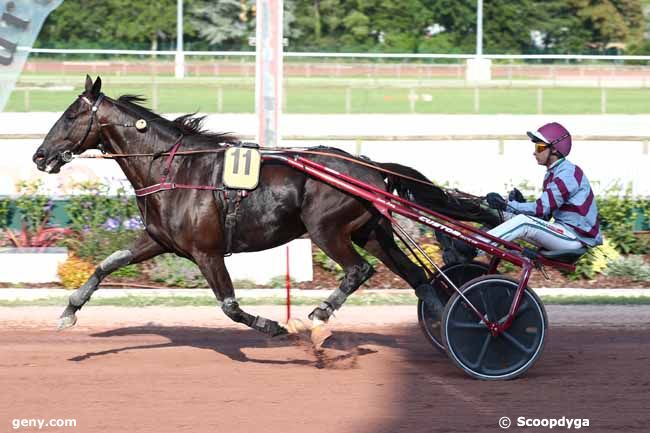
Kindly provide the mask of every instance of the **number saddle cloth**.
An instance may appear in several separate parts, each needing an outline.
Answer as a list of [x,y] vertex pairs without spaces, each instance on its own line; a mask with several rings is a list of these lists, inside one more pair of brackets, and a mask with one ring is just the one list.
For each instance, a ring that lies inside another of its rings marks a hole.
[[225,187],[223,195],[225,214],[224,222],[225,256],[232,255],[232,238],[236,225],[238,210],[242,199],[248,195],[248,191],[253,190],[258,187],[261,167],[261,155],[258,143],[241,142],[227,149],[224,155],[224,160],[222,176],[222,183]]

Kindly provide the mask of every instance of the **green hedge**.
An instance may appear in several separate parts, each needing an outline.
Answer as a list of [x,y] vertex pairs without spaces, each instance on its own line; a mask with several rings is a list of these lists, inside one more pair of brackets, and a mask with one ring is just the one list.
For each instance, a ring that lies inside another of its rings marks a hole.
[[639,231],[650,230],[650,198],[633,196],[630,187],[624,187],[617,184],[611,188],[603,195],[596,198],[601,220],[601,228],[604,234],[622,254],[650,254],[650,243],[634,233]]
[[[32,230],[45,220],[48,226],[71,227],[77,234],[62,242],[80,257],[94,263],[98,263],[115,250],[128,248],[139,234],[139,212],[134,197],[126,194],[125,190],[119,189],[115,195],[109,195],[109,186],[95,183],[81,183],[76,186],[78,194],[65,199],[53,200],[42,194],[40,182],[19,184],[19,197],[14,198],[0,197],[0,231],[9,228],[15,230],[27,229]],[[648,239],[635,235],[635,231],[650,230],[650,198],[633,196],[629,187],[615,185],[597,198],[602,227],[607,243],[581,259],[573,278],[591,278],[607,269],[609,263],[616,259],[616,252],[641,255],[650,253],[650,243]],[[314,258],[316,263],[331,271],[340,273],[328,258],[321,254],[316,254]],[[166,281],[177,277],[176,273],[193,284],[202,283],[180,271],[159,277]],[[124,276],[136,273],[135,269],[125,269]],[[373,262],[377,260],[364,253],[364,257]],[[156,263],[164,268],[169,268],[169,263]]]

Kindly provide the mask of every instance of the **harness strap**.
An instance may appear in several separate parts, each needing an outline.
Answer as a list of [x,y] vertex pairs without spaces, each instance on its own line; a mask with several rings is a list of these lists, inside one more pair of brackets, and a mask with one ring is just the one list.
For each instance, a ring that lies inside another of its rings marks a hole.
[[180,146],[183,136],[182,134],[171,149],[168,155],[163,168],[160,183],[162,184],[166,182],[166,179],[170,171],[172,162]]
[[181,135],[168,153],[164,165],[159,183],[135,190],[136,197],[142,197],[162,191],[178,189],[189,189],[200,190],[217,191],[224,190],[224,187],[219,187],[207,185],[199,185],[181,184],[167,181],[171,168],[172,163],[174,158],[178,152],[182,142],[183,135]]
[[[232,244],[233,234],[236,227],[238,211],[242,198],[246,196],[240,192],[242,191],[228,190],[224,190],[225,207],[224,230],[224,239],[225,243],[224,250],[224,256],[228,256],[232,254]],[[235,194],[230,194],[231,191]]]
[[147,187],[135,190],[135,194],[137,197],[141,197],[153,194],[162,191],[178,189],[208,190],[211,191],[223,191],[225,187],[220,187],[205,185],[201,185],[181,184],[170,182],[161,182]]
[[[171,149],[167,154],[159,183],[135,190],[136,197],[144,197],[162,191],[178,189],[184,189],[214,191],[223,191],[225,202],[224,207],[225,211],[224,226],[224,239],[225,243],[224,250],[224,256],[231,255],[233,234],[236,228],[237,214],[240,205],[241,199],[247,195],[234,190],[229,190],[221,186],[182,184],[166,181],[170,173],[174,157],[176,156],[181,145],[183,136],[181,135]],[[234,194],[229,194],[230,191],[234,192]],[[145,215],[145,224],[146,222],[146,213]]]

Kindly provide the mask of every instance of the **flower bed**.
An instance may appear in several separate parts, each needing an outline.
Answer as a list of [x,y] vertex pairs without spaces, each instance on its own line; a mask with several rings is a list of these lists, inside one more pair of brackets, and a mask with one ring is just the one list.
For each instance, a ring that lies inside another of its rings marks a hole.
[[[128,248],[142,229],[138,210],[134,198],[121,189],[112,195],[108,195],[108,186],[96,183],[81,183],[76,185],[76,193],[64,204],[68,227],[51,227],[52,200],[41,191],[42,184],[21,182],[18,186],[19,195],[15,198],[0,198],[0,230],[5,235],[0,237],[0,246],[29,246],[33,247],[60,246],[67,247],[89,270],[114,251]],[[576,273],[565,275],[552,269],[546,269],[551,279],[546,281],[539,271],[533,274],[530,285],[534,287],[650,287],[650,270],[649,266],[650,240],[633,233],[640,223],[647,224],[650,220],[650,199],[632,196],[630,190],[615,185],[597,199],[606,243],[581,259]],[[180,287],[205,287],[207,284],[193,263],[171,255],[140,264],[124,267],[105,280],[107,284]],[[315,246],[312,254],[314,261],[314,280],[309,282],[293,283],[295,288],[333,288],[338,286],[343,271]],[[407,288],[406,283],[386,269],[377,259],[360,250],[366,260],[378,271],[364,287],[379,288]],[[438,247],[433,240],[433,235],[412,221],[405,221],[405,225],[414,237],[419,238],[423,248],[442,265]],[[246,280],[234,280],[235,287],[276,287],[285,285],[281,274],[262,285]],[[505,263],[500,271],[516,276],[517,270]],[[17,232],[9,228],[11,221],[17,219],[21,222],[21,230]],[[67,281],[76,281],[79,275],[74,274]],[[74,267],[69,267],[67,273],[74,273]],[[9,284],[0,282],[0,288]]]

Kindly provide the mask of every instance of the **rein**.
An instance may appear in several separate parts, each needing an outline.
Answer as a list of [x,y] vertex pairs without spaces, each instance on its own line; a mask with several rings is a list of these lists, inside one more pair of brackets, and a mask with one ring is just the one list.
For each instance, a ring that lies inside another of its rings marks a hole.
[[[260,147],[262,154],[289,153],[325,156],[343,160],[381,172],[409,180],[418,183],[429,186],[440,187],[433,183],[409,176],[362,161],[354,158],[327,152],[306,150],[294,148],[280,148]],[[177,150],[181,142],[177,142],[170,152],[156,153],[115,153],[96,155],[81,155],[75,156],[75,158],[92,159],[111,159],[137,157],[153,157],[168,156],[166,164],[172,165],[169,157],[178,156],[218,153],[225,152],[226,148],[214,149],[204,149],[181,151]],[[464,196],[469,199],[482,200],[482,197],[476,196],[455,189],[451,190],[454,194]],[[174,184],[180,188],[179,184]],[[153,188],[151,187],[143,188],[144,189]],[[156,192],[163,189],[159,189],[154,192]],[[164,183],[163,179],[160,184]],[[165,185],[173,185],[168,183]]]
[[[230,145],[226,143],[224,147],[217,149],[205,149],[178,151],[184,137],[182,133],[169,151],[152,153],[106,153],[101,147],[102,155],[73,155],[73,151],[66,151],[62,157],[68,163],[74,158],[103,159],[110,159],[140,157],[158,158],[163,156],[167,157],[160,180],[157,184],[135,190],[135,196],[141,197],[153,194],[161,191],[177,189],[188,189],[218,191],[223,191],[225,187],[218,187],[207,185],[195,185],[181,184],[167,181],[173,160],[175,156],[183,156],[224,152]],[[261,154],[268,154],[285,153],[326,156],[343,160],[397,177],[428,186],[439,187],[433,183],[406,175],[354,158],[327,152],[292,148],[273,148],[260,146]],[[83,137],[74,148],[80,147],[86,140],[90,132],[100,104],[104,100],[105,96],[102,92],[93,104],[86,97],[80,96],[82,100],[90,105],[91,117]],[[107,126],[133,127],[142,132],[147,129],[148,125],[144,119],[140,119],[134,123],[98,123],[100,128]],[[461,196],[478,203],[483,197],[476,196],[456,190],[443,189],[446,193],[456,200]]]

